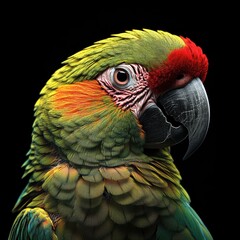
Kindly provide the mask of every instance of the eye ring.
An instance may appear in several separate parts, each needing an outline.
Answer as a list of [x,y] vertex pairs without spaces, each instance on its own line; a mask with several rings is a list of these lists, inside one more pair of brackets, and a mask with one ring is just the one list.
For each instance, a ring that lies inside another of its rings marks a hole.
[[117,68],[117,70],[116,68],[113,74],[113,80],[116,85],[121,86],[125,86],[129,83],[130,79],[130,75],[129,72],[125,69],[121,68]]

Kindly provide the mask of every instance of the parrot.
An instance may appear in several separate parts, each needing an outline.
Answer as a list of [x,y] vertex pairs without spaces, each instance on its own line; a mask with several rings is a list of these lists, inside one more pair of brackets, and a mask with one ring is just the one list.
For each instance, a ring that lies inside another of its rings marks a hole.
[[163,30],[157,30],[146,28],[132,29],[113,34],[96,41],[67,57],[56,71],[52,73],[41,90],[33,108],[34,118],[32,125],[31,141],[25,160],[21,166],[24,170],[22,176],[27,182],[12,209],[12,213],[16,214],[9,231],[8,240],[148,240],[209,240],[213,239],[209,229],[191,205],[191,198],[182,184],[182,176],[175,163],[172,148],[184,141],[189,142],[181,160],[189,158],[196,152],[204,141],[209,130],[210,118],[210,106],[205,84],[209,67],[208,57],[199,46],[189,38]]

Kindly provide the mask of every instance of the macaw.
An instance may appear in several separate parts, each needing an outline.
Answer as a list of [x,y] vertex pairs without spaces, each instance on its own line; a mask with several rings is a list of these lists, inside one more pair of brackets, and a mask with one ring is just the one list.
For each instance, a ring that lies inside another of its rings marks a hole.
[[16,202],[13,211],[16,215],[10,230],[8,240],[95,240],[121,240],[126,239],[133,240],[154,239],[164,240],[183,239],[208,240],[213,239],[211,233],[191,205],[190,196],[181,184],[181,175],[174,162],[171,148],[187,139],[188,148],[183,158],[189,158],[201,145],[205,138],[209,128],[210,112],[208,97],[204,83],[207,75],[209,63],[206,54],[189,38],[163,31],[142,28],[129,30],[124,32],[110,35],[108,38],[100,40],[72,55],[62,62],[62,66],[53,73],[40,92],[39,97],[34,106],[34,119],[32,127],[32,138],[26,161],[22,165],[24,169],[23,178],[28,177],[27,183]]

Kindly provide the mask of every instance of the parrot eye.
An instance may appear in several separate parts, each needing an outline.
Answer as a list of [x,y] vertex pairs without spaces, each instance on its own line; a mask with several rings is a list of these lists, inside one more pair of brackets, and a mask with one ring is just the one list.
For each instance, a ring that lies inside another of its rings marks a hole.
[[122,69],[116,69],[116,71],[114,73],[114,80],[117,84],[122,85],[124,85],[128,83],[129,79],[129,75],[127,71]]
[[124,69],[115,69],[113,76],[113,81],[116,85],[122,87],[120,86],[125,86],[129,83],[130,77],[128,71]]
[[135,84],[136,81],[134,75],[134,71],[131,65],[123,64],[121,64],[111,69],[111,81],[112,83],[116,88],[123,89],[131,87]]

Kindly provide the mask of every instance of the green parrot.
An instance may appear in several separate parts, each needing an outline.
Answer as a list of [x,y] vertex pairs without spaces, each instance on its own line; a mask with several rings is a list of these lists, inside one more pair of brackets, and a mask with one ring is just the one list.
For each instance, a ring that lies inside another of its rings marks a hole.
[[28,177],[28,181],[13,208],[16,217],[10,229],[8,240],[144,240],[150,239],[169,240],[209,240],[213,237],[199,216],[190,205],[191,201],[187,192],[181,184],[181,175],[174,162],[171,147],[188,139],[188,148],[183,158],[188,158],[197,150],[204,140],[209,129],[210,115],[209,103],[204,84],[207,75],[209,62],[201,48],[188,38],[160,30],[144,29],[134,29],[112,35],[105,39],[98,41],[67,58],[59,69],[55,71],[40,92],[39,97],[34,107],[34,117],[31,146],[23,165],[24,171],[23,178]]

